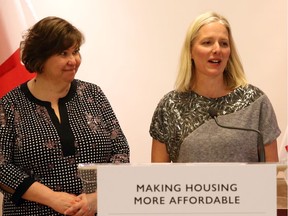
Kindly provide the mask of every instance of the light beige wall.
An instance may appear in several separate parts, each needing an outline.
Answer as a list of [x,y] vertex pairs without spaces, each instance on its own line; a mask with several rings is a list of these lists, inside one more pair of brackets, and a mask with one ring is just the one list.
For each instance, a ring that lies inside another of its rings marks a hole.
[[[250,83],[259,87],[268,95],[274,106],[282,132],[287,128],[287,0],[243,0],[239,1],[223,0],[85,0],[81,1],[75,0],[31,0],[39,19],[49,15],[60,16],[70,21],[80,28],[86,36],[86,42],[81,49],[83,61],[77,77],[100,85],[109,99],[118,117],[130,144],[132,163],[150,162],[150,151],[151,139],[149,135],[149,126],[154,109],[162,96],[173,88],[180,51],[186,30],[191,21],[199,14],[208,10],[213,10],[223,14],[228,18],[232,26],[232,30]],[[283,139],[282,134],[278,141],[280,146]]]

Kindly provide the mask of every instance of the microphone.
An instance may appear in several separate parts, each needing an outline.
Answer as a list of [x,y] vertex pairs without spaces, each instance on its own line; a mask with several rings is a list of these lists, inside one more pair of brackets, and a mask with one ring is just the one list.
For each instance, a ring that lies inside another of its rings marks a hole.
[[263,136],[259,130],[250,128],[242,128],[230,126],[223,125],[219,123],[217,118],[218,114],[216,109],[210,107],[208,111],[209,114],[211,118],[213,118],[218,126],[224,128],[228,129],[232,129],[248,131],[256,132],[258,135],[257,145],[258,161],[260,162],[264,162],[266,161],[265,156],[265,152],[263,140]]

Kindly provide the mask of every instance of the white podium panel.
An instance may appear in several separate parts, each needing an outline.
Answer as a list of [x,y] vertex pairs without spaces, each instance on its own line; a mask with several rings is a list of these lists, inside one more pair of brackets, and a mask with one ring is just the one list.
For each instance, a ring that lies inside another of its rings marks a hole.
[[98,216],[161,216],[165,215],[178,216],[190,215],[201,216],[213,216],[217,215],[222,216],[276,216],[276,165],[272,164],[229,164],[225,163],[217,164],[205,164],[199,163],[195,164],[160,164],[138,165],[97,165]]

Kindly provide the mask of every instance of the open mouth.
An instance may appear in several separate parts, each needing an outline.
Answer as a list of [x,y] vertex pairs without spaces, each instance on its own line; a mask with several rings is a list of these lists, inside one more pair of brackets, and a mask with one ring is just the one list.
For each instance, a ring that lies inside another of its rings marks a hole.
[[220,64],[221,62],[221,60],[208,60],[208,62],[215,64]]

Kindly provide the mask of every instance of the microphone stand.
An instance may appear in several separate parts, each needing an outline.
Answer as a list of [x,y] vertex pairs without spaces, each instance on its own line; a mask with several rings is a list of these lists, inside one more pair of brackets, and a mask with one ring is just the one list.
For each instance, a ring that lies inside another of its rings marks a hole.
[[228,129],[232,129],[248,131],[253,131],[257,133],[258,135],[257,141],[257,145],[258,161],[261,162],[266,162],[265,156],[265,152],[263,140],[263,137],[260,131],[255,129],[242,128],[230,126],[226,126],[221,124],[219,124],[217,117],[217,112],[215,110],[209,109],[208,111],[209,115],[213,118],[218,126],[221,127]]

